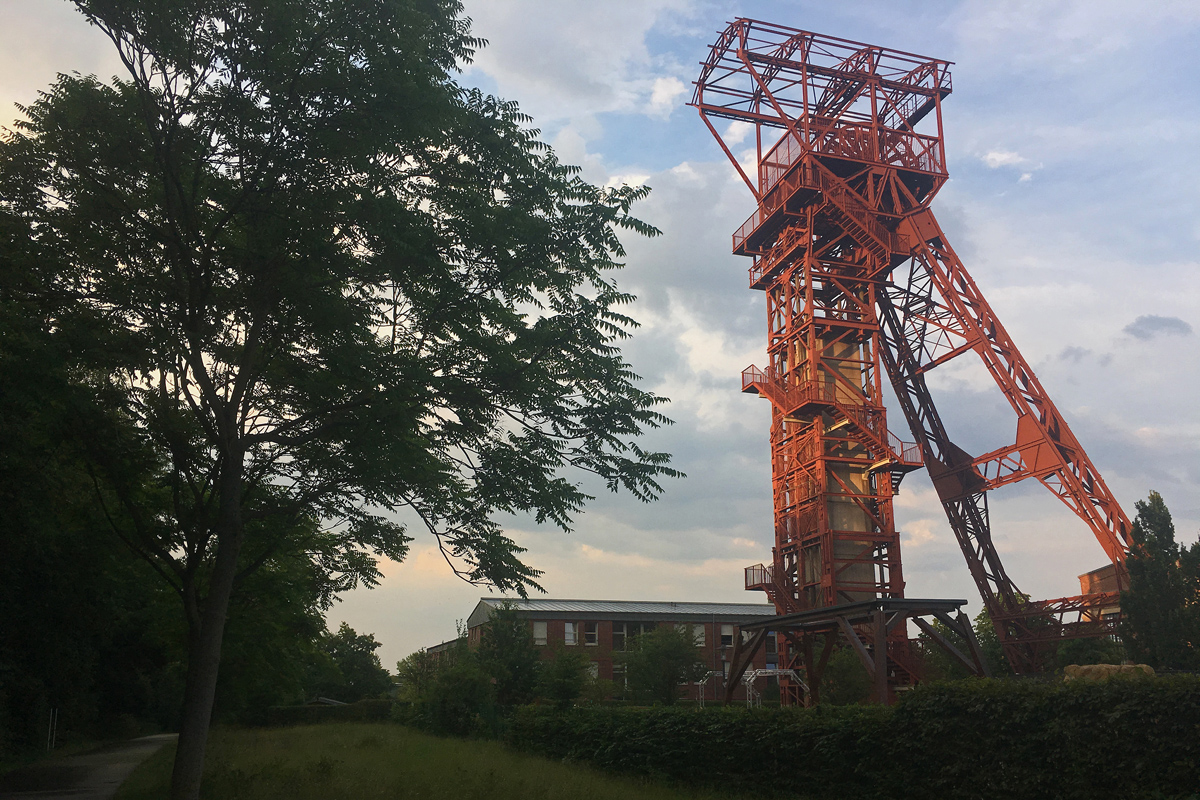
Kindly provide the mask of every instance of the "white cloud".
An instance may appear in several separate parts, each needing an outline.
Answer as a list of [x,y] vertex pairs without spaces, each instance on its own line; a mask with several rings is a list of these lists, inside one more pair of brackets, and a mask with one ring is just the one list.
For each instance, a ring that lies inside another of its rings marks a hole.
[[1011,166],[1021,164],[1027,161],[1021,155],[1013,151],[1001,150],[993,150],[984,154],[981,159],[990,169],[996,169],[1005,166]]
[[731,147],[741,144],[750,133],[754,131],[754,125],[743,121],[733,121],[727,127],[725,132],[722,137],[724,142]]
[[652,87],[649,103],[648,114],[663,119],[668,118],[673,110],[678,106],[678,99],[687,92],[687,88],[682,81],[673,76],[656,78]]
[[489,40],[470,69],[484,73],[498,84],[501,95],[520,102],[523,109],[541,122],[606,111],[643,112],[659,118],[669,113],[672,102],[687,89],[680,79],[689,72],[666,54],[652,53],[645,42],[648,32],[666,18],[688,16],[690,3],[685,0],[609,0],[603,3],[568,1],[549,3],[537,0],[475,0],[467,3],[467,14],[472,18],[474,33]]

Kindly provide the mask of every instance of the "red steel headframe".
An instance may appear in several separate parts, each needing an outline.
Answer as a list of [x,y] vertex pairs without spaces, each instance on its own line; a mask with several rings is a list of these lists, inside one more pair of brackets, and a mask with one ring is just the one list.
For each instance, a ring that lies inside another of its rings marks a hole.
[[[1108,634],[1116,630],[1115,591],[1035,602],[1020,592],[1006,573],[991,538],[986,491],[1033,476],[1089,525],[1123,583],[1130,522],[948,242],[928,205],[947,177],[940,104],[951,92],[949,62],[749,19],[737,19],[722,32],[703,65],[691,102],[753,194],[758,208],[733,235],[733,253],[751,257],[750,285],[767,293],[769,367],[744,371],[742,389],[770,399],[776,541],[771,565],[747,568],[747,588],[764,589],[782,614],[871,598],[904,597],[900,553],[890,500],[905,472],[926,466],[1010,662],[1017,672],[1038,670],[1049,648],[1064,639]],[[951,442],[925,383],[927,372],[972,350],[977,353],[1016,414],[1015,443],[975,458]],[[749,176],[713,120],[753,126],[757,173]],[[885,370],[916,442],[906,445],[887,430],[880,379]],[[906,642],[889,639],[889,655],[903,665]]]

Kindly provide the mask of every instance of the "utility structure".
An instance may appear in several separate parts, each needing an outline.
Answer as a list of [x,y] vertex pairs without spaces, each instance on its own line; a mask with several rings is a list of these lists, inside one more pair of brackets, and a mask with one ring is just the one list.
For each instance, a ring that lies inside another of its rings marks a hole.
[[[742,375],[743,390],[770,399],[775,541],[771,564],[746,568],[746,588],[764,590],[782,616],[807,619],[808,628],[782,631],[790,645],[788,669],[808,666],[808,684],[815,684],[812,631],[854,631],[865,658],[887,648],[889,681],[896,686],[912,680],[904,626],[868,627],[834,611],[842,606],[903,599],[905,586],[891,500],[905,474],[923,466],[929,473],[1010,664],[1019,674],[1038,670],[1050,648],[1065,639],[1114,633],[1116,592],[1041,600],[1029,600],[1008,576],[992,541],[986,492],[1028,478],[1037,479],[1075,512],[1094,533],[1123,583],[1130,522],[956,254],[928,206],[947,177],[941,107],[951,90],[950,62],[749,19],[737,19],[721,34],[703,65],[691,102],[757,200],[757,209],[732,236],[733,253],[751,258],[749,286],[766,293],[769,363],[763,370],[751,365]],[[970,455],[951,440],[925,383],[928,372],[970,352],[978,355],[1015,413],[1014,442],[983,455]],[[882,393],[886,373],[915,442],[907,443],[889,431]],[[737,134],[736,148],[752,134],[757,170],[749,175],[714,121]]]

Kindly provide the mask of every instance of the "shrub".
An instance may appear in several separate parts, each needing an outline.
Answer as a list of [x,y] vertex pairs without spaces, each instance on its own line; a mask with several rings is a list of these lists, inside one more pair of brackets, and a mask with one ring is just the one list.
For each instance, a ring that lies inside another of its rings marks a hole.
[[345,705],[319,705],[277,706],[269,707],[266,712],[266,724],[272,726],[287,726],[342,722],[367,722],[388,720],[393,715],[393,704],[392,700],[368,699]]
[[631,650],[624,655],[629,685],[636,693],[657,703],[672,705],[677,701],[681,684],[698,680],[709,671],[695,644],[695,636],[691,626],[679,627],[664,625],[642,634],[635,639]]
[[584,653],[559,646],[551,659],[541,665],[537,688],[538,696],[563,708],[571,706],[584,692],[589,683],[589,673],[590,660]]
[[516,748],[556,758],[587,762],[601,768],[683,782],[738,787],[740,791],[810,797],[911,798],[1060,798],[1070,800],[1107,796],[1127,798],[1183,797],[1200,789],[1200,678],[1193,675],[1165,678],[1065,684],[1006,680],[971,680],[918,687],[891,709],[874,706],[822,706],[812,709],[643,709],[577,708],[561,712],[546,708],[520,708],[509,724],[505,739]]

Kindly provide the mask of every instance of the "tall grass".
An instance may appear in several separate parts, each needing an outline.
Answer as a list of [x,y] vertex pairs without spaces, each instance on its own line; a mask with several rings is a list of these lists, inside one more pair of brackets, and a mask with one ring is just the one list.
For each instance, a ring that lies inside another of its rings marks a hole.
[[[330,724],[317,726],[267,729],[215,729],[210,737],[202,795],[207,800],[357,800],[361,798],[397,798],[431,800],[671,800],[732,797],[672,788],[632,779],[607,776],[587,768],[516,753],[495,742],[436,738],[391,724]],[[115,800],[160,800],[167,796],[174,747],[167,747],[139,767],[119,791]]]

